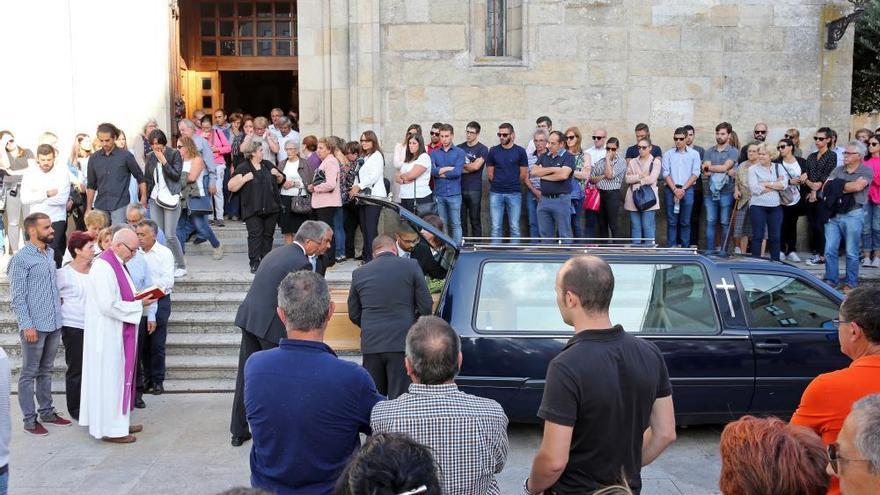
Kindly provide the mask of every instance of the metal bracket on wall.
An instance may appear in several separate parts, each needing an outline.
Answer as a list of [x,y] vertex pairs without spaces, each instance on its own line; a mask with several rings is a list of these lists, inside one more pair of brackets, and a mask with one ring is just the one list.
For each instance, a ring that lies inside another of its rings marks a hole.
[[864,6],[868,0],[849,0],[855,7],[854,11],[848,15],[826,23],[827,36],[825,46],[826,49],[833,50],[838,47],[838,42],[841,40],[850,24],[856,22],[865,12]]

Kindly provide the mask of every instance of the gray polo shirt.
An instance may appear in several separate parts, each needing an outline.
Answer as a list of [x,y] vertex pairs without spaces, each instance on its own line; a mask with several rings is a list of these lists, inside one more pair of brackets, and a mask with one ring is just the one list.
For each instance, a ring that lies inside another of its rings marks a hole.
[[861,163],[854,173],[851,173],[846,170],[846,166],[840,167],[836,167],[829,176],[829,180],[838,179],[843,179],[849,182],[856,181],[859,177],[863,177],[868,183],[868,186],[860,191],[853,194],[854,199],[858,204],[862,206],[866,204],[868,193],[875,171]]
[[[733,146],[727,145],[720,152],[715,145],[705,150],[703,157],[703,162],[708,161],[713,165],[722,165],[726,160],[731,160],[735,167],[738,163],[739,153]],[[730,177],[728,181],[722,189],[720,194],[732,194],[735,182],[734,177]],[[701,173],[701,178],[704,192],[709,192],[709,177]]]

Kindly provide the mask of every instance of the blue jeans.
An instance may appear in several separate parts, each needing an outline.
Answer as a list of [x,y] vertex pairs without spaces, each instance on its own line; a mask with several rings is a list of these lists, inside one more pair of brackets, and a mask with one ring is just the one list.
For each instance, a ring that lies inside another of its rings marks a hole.
[[498,238],[503,236],[503,223],[505,211],[507,212],[510,234],[510,238],[518,238],[521,236],[519,223],[521,208],[521,193],[503,193],[489,192],[489,199],[491,226],[491,237]]
[[7,472],[1,475],[0,476],[0,495],[7,495],[8,491],[8,485],[9,473],[7,470]]
[[715,243],[716,223],[720,221],[722,239],[726,234],[730,223],[732,207],[734,203],[733,193],[721,193],[718,200],[712,199],[711,194],[704,196],[704,204],[706,215],[706,250],[711,251],[716,249]]
[[571,199],[571,207],[572,211],[571,216],[573,237],[577,238],[584,238],[584,219],[585,211],[583,207],[583,198]]
[[571,202],[569,194],[564,194],[554,198],[543,196],[538,204],[537,209],[539,228],[539,235],[543,238],[572,238],[571,215]]
[[843,214],[838,214],[829,220],[825,227],[825,281],[831,285],[836,285],[839,281],[839,268],[838,251],[841,240],[845,240],[846,258],[846,274],[844,283],[852,288],[857,287],[859,271],[860,243],[865,214],[862,207]]
[[664,197],[666,206],[667,220],[667,247],[671,247],[675,246],[679,237],[684,240],[690,239],[691,226],[690,224],[693,205],[693,187],[686,189],[685,194],[679,203],[680,207],[678,215],[674,213],[675,198],[673,192],[668,188],[664,188]]
[[[657,210],[649,210],[645,211],[630,211],[631,227],[631,237],[634,239],[655,239],[656,232],[655,215]],[[648,244],[652,241],[644,240],[642,241],[634,241],[635,245],[643,243]]]
[[530,190],[525,192],[529,226],[529,236],[532,238],[536,238],[540,237],[538,223],[538,217],[537,213],[538,199]]
[[440,196],[434,193],[434,199],[439,215],[443,220],[447,231],[451,236],[456,244],[460,244],[462,239],[461,216],[460,212],[461,210],[462,198],[460,194],[449,196]]
[[338,208],[334,215],[334,220],[332,228],[333,230],[334,243],[336,248],[335,256],[338,258],[345,257],[345,242],[346,238],[344,226],[343,208]]
[[780,261],[781,239],[781,233],[783,217],[783,211],[781,206],[773,207],[753,206],[749,206],[749,212],[752,230],[751,249],[752,257],[760,258],[761,254],[761,246],[766,228],[768,236],[768,249],[771,260]]
[[181,246],[181,250],[185,253],[186,240],[192,232],[197,232],[197,237],[206,239],[210,243],[212,247],[216,248],[220,246],[220,242],[213,232],[208,222],[208,214],[192,214],[184,213],[180,218],[177,225],[177,236],[180,241]]
[[869,200],[863,207],[864,213],[864,222],[862,232],[862,249],[867,252],[874,251],[876,256],[880,256],[880,204],[873,203]]

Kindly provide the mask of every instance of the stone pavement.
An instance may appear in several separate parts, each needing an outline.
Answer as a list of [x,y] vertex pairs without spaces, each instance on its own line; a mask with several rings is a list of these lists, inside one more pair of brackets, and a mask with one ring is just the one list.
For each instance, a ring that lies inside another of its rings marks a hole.
[[[13,430],[10,465],[10,493],[18,495],[144,494],[149,495],[210,495],[237,486],[249,486],[249,462],[250,442],[239,448],[230,447],[228,427],[232,395],[226,393],[170,394],[146,397],[147,409],[134,411],[134,422],[144,423],[144,432],[137,435],[138,442],[128,445],[111,445],[93,439],[84,427],[52,428],[48,437],[34,437],[23,433],[20,411],[15,399],[11,405]],[[693,427],[678,430],[678,440],[651,465],[643,469],[644,495],[702,495],[718,493],[717,484],[720,468],[718,449],[719,427]],[[535,425],[513,425],[509,428],[510,448],[508,463],[499,477],[503,494],[519,493],[522,481],[528,474],[534,454],[541,442],[541,430]],[[61,410],[65,410],[63,395],[54,395],[55,405]]]

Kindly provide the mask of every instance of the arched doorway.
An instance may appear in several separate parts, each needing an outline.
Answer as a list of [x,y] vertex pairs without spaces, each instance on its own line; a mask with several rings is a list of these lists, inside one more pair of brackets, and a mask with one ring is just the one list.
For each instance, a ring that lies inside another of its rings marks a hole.
[[297,10],[295,0],[180,0],[179,41],[177,63],[180,80],[177,89],[185,107],[185,116],[191,116],[196,109],[212,110],[223,107],[228,114],[235,111],[267,116],[272,107],[279,107],[286,111],[298,112]]

